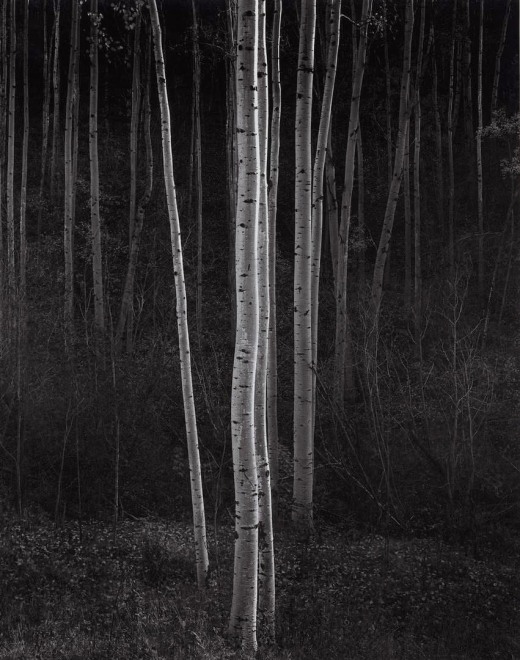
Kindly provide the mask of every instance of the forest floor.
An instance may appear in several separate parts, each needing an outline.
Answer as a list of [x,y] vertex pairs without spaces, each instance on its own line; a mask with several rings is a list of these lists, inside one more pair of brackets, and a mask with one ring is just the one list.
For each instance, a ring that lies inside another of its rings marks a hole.
[[[83,523],[81,534],[77,523],[68,523],[58,529],[39,515],[20,523],[9,515],[0,532],[0,658],[7,659],[190,659],[239,658],[223,638],[230,606],[232,576],[233,534],[230,524],[210,533],[209,548],[214,561],[209,588],[202,594],[195,587],[191,527],[184,523],[146,520],[120,522],[114,542],[110,523]],[[361,660],[453,658],[462,659],[520,658],[520,542],[502,537],[499,544],[483,544],[478,559],[460,547],[429,538],[394,539],[360,532],[344,533],[330,527],[319,530],[312,542],[302,545],[287,531],[279,533],[276,543],[277,583],[277,647],[260,651],[260,659],[299,659],[334,658]]]

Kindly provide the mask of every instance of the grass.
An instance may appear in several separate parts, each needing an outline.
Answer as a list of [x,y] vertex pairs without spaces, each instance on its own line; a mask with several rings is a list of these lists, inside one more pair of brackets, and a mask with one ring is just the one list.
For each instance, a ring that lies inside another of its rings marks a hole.
[[[70,523],[58,530],[46,519],[34,517],[21,522],[7,516],[0,534],[0,658],[5,659],[191,659],[239,658],[239,654],[228,646],[224,637],[231,598],[233,535],[230,527],[210,532],[210,547],[214,561],[218,546],[218,563],[214,564],[209,588],[202,594],[196,588],[192,555],[192,531],[187,523],[144,520],[121,522],[115,543],[109,525],[98,522],[84,525],[80,539],[77,523]],[[470,660],[520,657],[520,584],[518,552],[496,558],[491,544],[478,561],[459,548],[430,539],[386,539],[378,535],[347,535],[329,527],[321,530],[311,544],[300,545],[289,532],[282,532],[277,539],[277,648],[260,650],[259,657],[268,660],[309,660],[322,657],[362,660],[453,658]]]

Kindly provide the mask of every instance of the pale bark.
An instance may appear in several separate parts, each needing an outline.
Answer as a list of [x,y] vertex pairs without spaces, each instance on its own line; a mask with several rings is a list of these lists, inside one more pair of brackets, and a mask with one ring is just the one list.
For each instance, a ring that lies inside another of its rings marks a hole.
[[334,285],[334,290],[336,290],[337,284],[337,269],[339,250],[339,232],[337,188],[336,185],[336,176],[334,162],[331,137],[332,133],[332,122],[331,122],[328,139],[327,147],[326,170],[325,178],[326,182],[326,189],[325,193],[329,240],[330,251],[332,266]]
[[392,182],[389,191],[383,224],[374,267],[372,286],[372,299],[373,329],[377,330],[383,291],[383,279],[387,255],[391,239],[396,207],[400,190],[403,168],[405,141],[409,119],[409,102],[408,104],[410,82],[411,48],[414,16],[413,1],[407,0],[405,12],[404,41],[403,64],[401,82],[398,135],[396,145]]
[[476,135],[476,155],[477,177],[477,203],[478,225],[478,285],[479,295],[482,297],[484,293],[484,224],[483,201],[483,177],[482,154],[482,138],[483,122],[482,99],[482,75],[483,53],[483,31],[484,1],[480,0],[479,33],[478,78],[477,108],[478,114],[478,125]]
[[192,379],[190,346],[187,313],[187,304],[180,227],[174,178],[171,139],[171,126],[164,58],[163,54],[161,30],[156,0],[149,0],[149,6],[154,44],[155,66],[161,118],[161,130],[164,176],[170,229],[176,300],[176,310],[179,346],[179,356],[187,440],[194,528],[197,581],[200,588],[204,587],[208,573],[208,556],[200,458],[199,452],[195,405]]
[[501,60],[505,44],[509,19],[511,7],[511,0],[507,0],[502,24],[500,40],[496,55],[492,90],[491,105],[491,117],[495,111],[496,112],[498,100],[498,94],[501,66]]
[[302,0],[301,7],[296,102],[295,151],[295,250],[294,283],[294,424],[293,432],[294,446],[294,470],[292,520],[306,533],[312,529],[313,474],[314,464],[312,430],[312,410],[313,406],[312,385],[313,381],[312,360],[312,311],[311,307],[312,271],[312,155],[311,132],[316,10],[316,0]]
[[465,11],[465,24],[466,32],[464,40],[464,51],[463,55],[464,63],[464,68],[462,80],[463,85],[464,111],[464,123],[467,143],[472,144],[474,132],[473,125],[472,90],[472,75],[471,52],[471,36],[470,13],[470,0],[466,0]]
[[[4,234],[3,229],[4,195],[4,180],[6,165],[6,155],[7,113],[8,66],[7,33],[7,8],[8,0],[1,0],[0,41],[0,254],[4,256]],[[0,291],[3,291],[4,265],[3,257],[0,266]],[[2,318],[0,315],[0,333],[2,330]],[[0,314],[2,313],[1,308],[4,306],[0,306]]]
[[275,0],[273,11],[271,61],[272,113],[271,114],[268,201],[269,228],[268,232],[269,254],[269,324],[267,378],[267,429],[272,500],[273,520],[276,524],[278,511],[278,491],[279,477],[278,444],[279,440],[278,429],[278,400],[277,331],[276,290],[276,229],[278,193],[280,136],[281,102],[280,61],[280,34],[282,11],[282,5],[281,0]]
[[99,79],[98,49],[99,45],[99,26],[100,16],[98,12],[98,0],[91,0],[90,7],[90,84],[89,107],[89,148],[90,170],[90,207],[92,254],[92,267],[94,298],[94,323],[97,334],[101,335],[104,331],[105,327],[103,289],[102,260],[99,179],[98,134],[98,101]]
[[312,391],[313,403],[311,433],[311,447],[314,443],[316,399],[316,377],[318,346],[319,290],[320,279],[323,225],[324,182],[327,152],[327,145],[329,140],[333,97],[336,74],[340,35],[341,0],[329,0],[326,19],[328,23],[328,43],[324,89],[312,179],[312,273],[311,307],[312,325]]
[[358,258],[358,275],[361,290],[364,294],[366,286],[366,248],[365,225],[365,190],[364,167],[364,157],[362,135],[361,127],[359,125],[358,130],[356,145],[357,168],[358,178],[358,231],[361,242]]
[[24,332],[25,320],[26,288],[27,253],[26,224],[27,188],[28,158],[29,128],[29,94],[28,71],[28,32],[29,10],[29,0],[24,0],[23,29],[23,127],[22,162],[20,201],[19,244],[19,282],[20,320],[21,332]]
[[258,610],[259,620],[265,628],[265,636],[273,643],[275,635],[275,573],[271,486],[266,413],[267,407],[267,378],[270,301],[269,278],[269,252],[268,179],[269,88],[267,51],[266,44],[266,0],[259,0],[258,5],[259,16],[258,27],[258,121],[260,185],[257,254],[259,305],[259,330],[257,362],[255,380],[255,435],[258,482],[258,511],[259,519],[258,542]]
[[258,264],[257,248],[260,201],[260,162],[257,79],[258,59],[258,0],[238,0],[236,83],[237,104],[236,108],[238,171],[236,222],[235,259],[237,317],[231,405],[231,424],[235,493],[235,545],[233,591],[229,628],[229,635],[238,642],[246,654],[255,654],[257,647],[258,547],[258,480],[255,447],[255,380],[258,349],[259,327]]
[[392,128],[391,93],[391,80],[389,59],[387,25],[387,0],[383,0],[383,33],[384,47],[385,69],[385,80],[386,94],[385,98],[386,110],[386,122],[387,158],[388,180],[388,187],[390,188],[392,179],[393,159],[392,132]]
[[334,400],[339,409],[342,408],[345,395],[345,368],[347,352],[348,332],[347,299],[348,249],[351,221],[352,196],[354,180],[355,159],[357,136],[359,129],[359,117],[361,93],[364,75],[367,44],[368,18],[371,12],[372,4],[371,0],[363,0],[361,19],[361,27],[357,51],[355,72],[353,76],[348,131],[348,138],[345,159],[345,167],[339,235],[339,249],[337,270],[336,303],[335,349],[334,366]]

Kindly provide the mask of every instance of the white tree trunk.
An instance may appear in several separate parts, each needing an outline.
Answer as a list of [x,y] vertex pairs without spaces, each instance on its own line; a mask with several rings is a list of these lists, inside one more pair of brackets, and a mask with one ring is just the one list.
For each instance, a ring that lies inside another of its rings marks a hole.
[[174,177],[171,141],[171,126],[164,59],[163,54],[161,30],[156,0],[149,0],[149,6],[154,44],[155,65],[161,117],[161,132],[164,174],[170,229],[176,300],[176,310],[179,346],[179,355],[188,451],[194,528],[197,581],[200,589],[205,586],[208,570],[208,557],[204,505],[195,406],[192,379],[190,346],[187,313],[187,305],[181,236]]
[[312,430],[313,405],[312,386],[313,382],[312,361],[312,314],[311,310],[312,280],[312,181],[311,136],[316,10],[316,0],[302,0],[301,7],[296,106],[295,151],[295,255],[294,278],[294,468],[292,520],[306,533],[312,531],[312,517],[314,456]]
[[231,406],[231,419],[235,496],[235,547],[233,593],[229,629],[230,636],[239,642],[246,653],[255,653],[257,646],[258,545],[258,480],[255,447],[255,379],[257,363],[259,330],[258,259],[257,251],[260,204],[260,163],[257,78],[258,60],[258,0],[238,0],[236,82],[237,106],[236,120],[237,124],[238,177],[236,221],[235,262],[237,316]]

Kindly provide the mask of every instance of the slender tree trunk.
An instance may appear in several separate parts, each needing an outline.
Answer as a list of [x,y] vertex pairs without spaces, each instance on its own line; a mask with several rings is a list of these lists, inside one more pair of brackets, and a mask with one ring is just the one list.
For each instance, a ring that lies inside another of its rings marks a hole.
[[140,45],[141,33],[141,11],[138,9],[134,31],[133,71],[132,76],[130,138],[130,188],[129,211],[129,247],[131,248],[136,211],[137,197],[137,164],[138,134],[139,118],[141,106],[141,49]]
[[385,70],[385,80],[386,94],[385,98],[386,114],[386,131],[387,155],[388,187],[390,188],[392,179],[393,159],[392,132],[392,120],[391,97],[391,81],[389,55],[388,44],[387,17],[387,0],[383,0],[383,32],[384,48]]
[[227,207],[228,213],[229,247],[228,275],[231,313],[231,338],[234,346],[235,340],[236,316],[235,265],[235,217],[237,201],[237,192],[236,188],[238,177],[236,114],[236,35],[237,13],[237,0],[226,0],[228,55],[226,61],[226,155],[227,177]]
[[42,219],[45,178],[47,167],[50,119],[51,76],[50,78],[51,53],[51,42],[49,42],[47,31],[47,0],[44,0],[42,9],[43,17],[43,82],[44,94],[42,110],[42,142],[41,161],[37,229],[38,239],[41,233],[41,225]]
[[311,223],[312,207],[312,153],[311,132],[316,12],[316,0],[302,0],[300,25],[296,104],[295,155],[295,255],[294,278],[294,471],[292,520],[305,533],[312,531],[313,465],[312,411],[313,407],[312,385],[313,381],[312,348],[312,227]]
[[98,0],[91,0],[90,7],[90,92],[89,115],[89,147],[90,169],[90,204],[92,251],[92,266],[94,297],[94,321],[98,341],[102,337],[105,327],[102,265],[101,228],[99,196],[99,168],[98,145],[98,107],[99,73],[98,55],[99,41],[99,24],[101,16],[98,12]]
[[259,541],[258,574],[258,611],[259,619],[265,627],[266,635],[270,642],[274,642],[275,632],[275,575],[271,486],[266,414],[267,408],[267,381],[270,302],[269,277],[269,252],[268,179],[269,86],[267,49],[266,44],[266,0],[260,0],[258,4],[259,17],[258,28],[258,104],[260,187],[257,254],[259,305],[259,328],[258,351],[255,381],[255,435],[258,482]]
[[329,0],[328,5],[327,20],[329,24],[328,35],[328,48],[325,79],[319,128],[312,180],[312,281],[311,304],[312,328],[312,390],[313,404],[311,434],[311,443],[313,448],[314,442],[316,402],[316,377],[318,346],[319,288],[320,281],[323,223],[324,184],[328,138],[329,140],[332,109],[332,104],[336,75],[340,35],[341,0]]
[[339,249],[339,231],[338,208],[338,199],[336,183],[336,177],[332,147],[332,120],[331,122],[327,145],[326,170],[325,176],[326,184],[326,189],[325,194],[329,239],[329,243],[334,284],[334,290],[336,290],[337,284],[337,269]]
[[455,272],[454,239],[454,197],[455,193],[454,176],[453,142],[454,134],[454,120],[456,116],[454,111],[455,81],[455,50],[456,28],[457,6],[457,0],[454,0],[452,18],[452,34],[451,43],[450,66],[449,92],[447,124],[448,134],[448,166],[449,176],[448,221],[449,257],[450,278],[453,279]]
[[498,94],[501,66],[501,60],[505,44],[509,19],[511,7],[511,0],[507,0],[502,25],[501,34],[495,60],[495,65],[492,90],[491,105],[491,116],[496,112],[498,100]]
[[476,155],[477,177],[477,198],[478,220],[478,288],[480,297],[484,296],[484,224],[483,201],[483,177],[482,154],[482,137],[483,123],[482,100],[482,75],[483,53],[483,27],[484,5],[483,0],[480,0],[479,35],[478,80],[478,96],[477,100],[478,120],[478,125],[476,135]]
[[436,182],[438,194],[437,197],[437,220],[438,230],[442,231],[445,225],[444,218],[444,177],[443,162],[442,139],[442,129],[438,98],[438,78],[436,48],[433,55],[433,87],[432,91],[433,95],[433,106],[435,118],[436,136]]
[[19,300],[21,308],[20,319],[20,325],[25,328],[26,279],[27,259],[26,220],[27,190],[28,153],[29,133],[29,94],[28,71],[28,32],[29,10],[29,0],[24,0],[23,29],[23,131],[21,185],[20,198],[19,250],[20,254],[19,259]]
[[[413,0],[407,0],[405,12],[404,42],[403,65],[401,80],[399,119],[399,125],[394,163],[392,183],[389,191],[381,235],[375,262],[372,286],[372,299],[373,329],[377,330],[383,290],[383,278],[386,260],[391,237],[403,170],[405,141],[409,119],[409,105],[408,100],[409,96],[411,57],[411,47],[414,17]],[[377,331],[374,335],[377,339]]]
[[231,421],[235,490],[235,547],[233,593],[229,627],[229,635],[240,643],[246,654],[254,655],[257,647],[258,545],[258,482],[255,447],[255,379],[257,362],[259,329],[258,262],[257,246],[260,205],[260,157],[257,79],[258,61],[258,0],[238,0],[236,83],[237,105],[236,109],[238,168],[235,257],[237,316],[231,407]]
[[359,41],[357,51],[355,72],[353,77],[348,132],[348,138],[345,159],[345,169],[339,235],[339,248],[337,272],[336,303],[335,351],[334,374],[334,398],[337,408],[342,410],[345,393],[345,372],[348,322],[347,313],[347,284],[348,262],[348,249],[351,219],[352,194],[354,181],[354,171],[357,136],[359,129],[359,116],[360,102],[365,66],[367,42],[368,19],[370,15],[372,4],[371,0],[363,0]]
[[134,219],[132,241],[131,239],[129,258],[115,338],[116,356],[119,352],[126,324],[126,353],[130,355],[133,351],[134,338],[133,333],[133,322],[134,316],[133,311],[134,285],[142,230],[144,221],[145,212],[151,198],[153,185],[153,156],[151,134],[150,81],[151,46],[151,34],[149,34],[145,61],[143,119],[145,150],[146,174],[146,183],[144,192],[138,204]]
[[408,313],[411,308],[411,293],[412,289],[411,278],[412,263],[411,236],[412,221],[411,216],[411,198],[410,175],[410,160],[409,153],[410,139],[409,135],[410,129],[410,124],[408,124],[406,132],[404,158],[403,164],[404,176],[404,197],[405,243],[405,269],[404,292],[404,297],[405,307]]
[[75,71],[77,42],[77,25],[79,18],[79,0],[72,0],[71,33],[66,107],[65,124],[64,153],[64,187],[65,191],[64,204],[64,252],[65,272],[64,319],[66,325],[70,331],[73,322],[74,290],[73,284],[74,276],[73,250],[74,218],[74,195],[73,191],[74,183],[74,169],[73,162],[74,142],[73,138],[74,128],[74,107],[76,91],[75,86],[76,75]]
[[60,126],[60,63],[59,56],[60,34],[60,19],[61,13],[59,0],[54,0],[54,40],[52,77],[53,95],[53,128],[51,148],[50,179],[50,199],[53,206],[55,202],[56,184],[56,155],[58,147],[58,143]]
[[421,235],[421,204],[420,179],[421,121],[422,117],[420,88],[423,72],[423,55],[425,20],[425,0],[420,0],[421,15],[414,96],[414,131],[415,135],[414,144],[414,332],[416,356],[422,360],[421,340],[422,328],[422,290]]
[[[6,167],[6,151],[7,117],[8,64],[7,33],[7,6],[8,0],[1,0],[0,41],[0,253],[1,257],[0,262],[0,296],[4,291],[3,285],[4,281],[4,234],[3,227],[4,205],[4,179]],[[2,316],[0,316],[0,337],[3,330]],[[0,308],[3,309],[3,304]]]
[[280,35],[282,11],[282,0],[275,0],[273,12],[271,60],[272,114],[271,114],[268,207],[269,228],[268,232],[269,256],[269,324],[267,378],[267,428],[272,499],[273,521],[276,525],[278,514],[278,491],[279,477],[278,444],[279,440],[278,429],[278,400],[277,331],[276,292],[276,228],[278,193],[281,103],[280,62]]
[[195,189],[196,193],[197,250],[197,284],[196,307],[196,321],[197,335],[200,341],[202,336],[203,320],[202,302],[203,294],[203,272],[202,268],[203,258],[203,226],[202,203],[202,168],[201,145],[201,123],[200,90],[201,69],[200,58],[199,32],[195,1],[192,0],[193,34],[193,86],[194,102],[193,106],[194,112],[194,149],[196,173]]
[[470,0],[466,0],[465,10],[466,32],[464,40],[464,71],[462,80],[463,86],[464,108],[464,124],[467,144],[472,144],[474,135],[473,122],[472,91],[472,76],[471,53],[471,43],[470,4]]
[[359,250],[358,261],[359,284],[362,291],[364,292],[366,287],[366,247],[365,224],[365,190],[364,167],[364,161],[362,135],[361,127],[359,125],[356,145],[358,182],[358,230],[361,243]]
[[208,559],[202,481],[191,367],[191,359],[187,313],[187,305],[181,237],[173,169],[173,162],[171,142],[171,126],[162,43],[161,30],[156,0],[149,0],[149,6],[154,44],[155,63],[160,109],[164,176],[170,227],[176,297],[176,311],[179,341],[179,354],[189,460],[194,529],[197,578],[199,588],[204,587],[208,573]]
[[14,208],[14,179],[15,157],[15,119],[16,109],[15,105],[16,83],[16,4],[15,0],[11,0],[10,5],[9,33],[10,37],[9,50],[9,80],[8,113],[7,152],[6,204],[7,208],[7,261],[8,303],[11,310],[10,316],[12,321],[12,306],[15,301],[16,282],[15,261],[15,231]]

